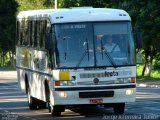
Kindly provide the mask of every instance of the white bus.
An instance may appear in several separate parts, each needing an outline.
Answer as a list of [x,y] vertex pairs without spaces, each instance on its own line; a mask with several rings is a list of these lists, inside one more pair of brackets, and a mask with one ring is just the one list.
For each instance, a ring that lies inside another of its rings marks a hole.
[[[136,73],[135,50],[134,41],[132,35],[131,19],[127,12],[123,10],[104,8],[69,8],[71,9],[43,10],[23,11],[18,14],[17,19],[17,43],[16,52],[17,62],[16,62],[19,84],[22,90],[26,92],[28,97],[28,104],[30,109],[44,108],[48,107],[52,115],[60,116],[67,106],[92,105],[101,105],[105,107],[109,106],[113,107],[116,114],[123,114],[124,112],[126,102],[134,102],[136,97]],[[108,50],[107,42],[108,36],[112,37],[113,47]]]

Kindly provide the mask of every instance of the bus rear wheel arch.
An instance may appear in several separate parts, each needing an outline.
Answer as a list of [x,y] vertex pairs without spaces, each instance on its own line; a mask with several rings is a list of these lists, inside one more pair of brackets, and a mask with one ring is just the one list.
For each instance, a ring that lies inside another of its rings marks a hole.
[[46,101],[39,100],[37,99],[38,108],[41,109],[46,109],[47,108],[47,104],[49,100],[49,94],[50,96],[49,91],[49,86],[47,80],[45,80],[44,85],[45,91],[44,95],[45,93]]
[[27,95],[28,101],[29,110],[30,108],[32,110],[37,109],[37,103],[36,98],[32,97],[31,94],[31,90],[30,90],[28,78],[26,74],[25,75],[25,91]]
[[28,103],[29,109],[34,110],[39,108],[40,109],[45,109],[46,107],[46,102],[39,100],[33,97],[32,98],[31,91],[31,87],[30,89],[28,78],[26,73],[25,75],[25,90],[27,95],[28,101]]
[[29,83],[27,75],[25,73],[25,93],[28,94],[29,87]]
[[30,91],[30,89],[28,89],[27,93],[28,103],[29,109],[33,110],[37,109],[37,99],[31,96]]

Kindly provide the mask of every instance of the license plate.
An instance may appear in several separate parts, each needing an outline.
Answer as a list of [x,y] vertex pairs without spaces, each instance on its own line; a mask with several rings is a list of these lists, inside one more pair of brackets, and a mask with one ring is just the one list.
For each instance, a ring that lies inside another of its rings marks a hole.
[[90,104],[102,104],[103,103],[103,99],[101,98],[97,98],[99,99],[89,99]]

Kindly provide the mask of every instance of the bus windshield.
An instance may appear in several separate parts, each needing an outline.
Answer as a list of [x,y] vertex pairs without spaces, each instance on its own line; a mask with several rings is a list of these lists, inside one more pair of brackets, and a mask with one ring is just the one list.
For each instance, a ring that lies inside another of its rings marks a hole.
[[58,68],[69,68],[90,67],[109,67],[113,66],[114,67],[131,65],[135,65],[135,53],[134,42],[132,36],[131,22],[104,22],[86,23],[82,22],[84,23],[69,23],[57,24],[53,26],[53,27],[55,31],[56,42],[55,46],[56,66]]

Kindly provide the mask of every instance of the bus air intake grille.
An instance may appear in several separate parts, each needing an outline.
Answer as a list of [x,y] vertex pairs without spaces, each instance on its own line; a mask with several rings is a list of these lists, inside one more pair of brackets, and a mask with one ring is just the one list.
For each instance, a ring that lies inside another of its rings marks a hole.
[[[98,85],[103,85],[114,84],[116,82],[114,80],[110,80],[108,81],[99,81]],[[84,81],[80,82],[77,82],[77,85],[96,85],[92,82],[94,81]]]
[[106,77],[105,74],[106,73],[82,73],[84,74],[80,74],[80,78],[93,78],[98,77],[96,78],[102,77]]
[[80,74],[80,78],[96,78],[105,77],[109,77],[121,75],[124,75],[125,71],[124,74],[122,70],[122,72],[114,71],[109,71],[107,72],[106,70],[105,72],[99,73],[84,73]]
[[91,98],[104,97],[113,97],[114,95],[114,91],[97,91],[93,92],[79,92],[79,98]]

